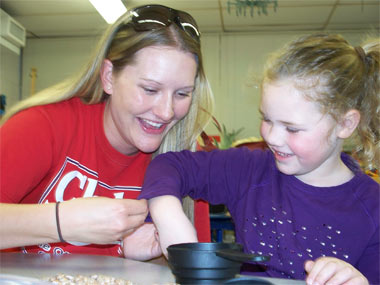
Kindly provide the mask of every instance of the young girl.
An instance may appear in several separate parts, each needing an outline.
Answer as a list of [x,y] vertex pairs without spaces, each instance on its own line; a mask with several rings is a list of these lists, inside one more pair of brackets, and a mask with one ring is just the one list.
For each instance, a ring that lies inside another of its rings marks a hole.
[[243,245],[246,252],[271,256],[269,263],[244,265],[242,273],[283,278],[306,279],[307,284],[379,284],[379,185],[364,173],[353,158],[342,152],[343,141],[351,136],[357,129],[358,139],[357,145],[363,166],[379,167],[379,128],[380,124],[379,83],[379,41],[371,42],[360,47],[350,46],[340,35],[311,35],[294,41],[272,59],[266,70],[263,82],[260,109],[262,115],[261,134],[270,149],[265,151],[240,148],[222,151],[169,153],[158,156],[148,168],[140,198],[150,199],[149,204],[151,215],[159,232],[161,245],[164,250],[171,244],[196,241],[195,231],[182,212],[179,198],[188,195],[206,200],[213,204],[226,204],[235,223],[236,240]]

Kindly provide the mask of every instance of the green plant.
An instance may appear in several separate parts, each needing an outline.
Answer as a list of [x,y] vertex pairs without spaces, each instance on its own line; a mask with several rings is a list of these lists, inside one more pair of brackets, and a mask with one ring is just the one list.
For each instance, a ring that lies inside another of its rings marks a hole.
[[220,136],[220,142],[218,142],[214,137],[213,140],[214,144],[217,148],[222,149],[227,149],[231,147],[234,141],[236,141],[238,134],[242,132],[244,128],[241,128],[237,130],[232,130],[231,132],[227,131],[227,130],[224,124],[220,125],[218,121],[217,121],[215,117],[213,117],[213,122],[215,126],[219,132]]

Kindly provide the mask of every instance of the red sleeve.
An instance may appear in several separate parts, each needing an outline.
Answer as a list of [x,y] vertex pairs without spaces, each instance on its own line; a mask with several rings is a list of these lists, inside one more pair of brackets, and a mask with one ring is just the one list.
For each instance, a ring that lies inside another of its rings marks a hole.
[[196,229],[197,233],[198,241],[201,242],[211,242],[210,216],[209,215],[209,206],[208,202],[201,200],[195,200],[194,203],[194,225]]
[[53,144],[53,134],[51,126],[47,117],[36,108],[31,108],[15,115],[4,124],[0,129],[0,202],[13,203],[17,203],[41,181],[48,171],[52,162]]

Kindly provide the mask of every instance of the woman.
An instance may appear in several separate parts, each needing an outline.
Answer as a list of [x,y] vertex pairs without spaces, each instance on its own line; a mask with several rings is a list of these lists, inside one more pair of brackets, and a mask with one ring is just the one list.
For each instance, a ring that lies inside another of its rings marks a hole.
[[203,68],[200,44],[200,35],[195,20],[187,13],[159,5],[149,5],[136,8],[122,17],[107,30],[87,67],[79,76],[43,91],[19,103],[4,116],[1,131],[1,189],[0,248],[25,246],[22,251],[51,254],[78,253],[124,256],[141,260],[149,259],[162,254],[155,237],[154,224],[143,224],[147,214],[147,201],[137,201],[145,170],[153,155],[170,151],[192,148],[198,135],[207,122],[212,104],[212,96]]

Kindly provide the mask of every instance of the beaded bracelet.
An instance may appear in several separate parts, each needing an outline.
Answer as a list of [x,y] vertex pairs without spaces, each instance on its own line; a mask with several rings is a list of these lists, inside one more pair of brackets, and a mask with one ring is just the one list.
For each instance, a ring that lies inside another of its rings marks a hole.
[[59,207],[60,201],[56,202],[56,223],[58,235],[60,242],[64,243],[67,242],[63,239],[60,227],[59,216]]

